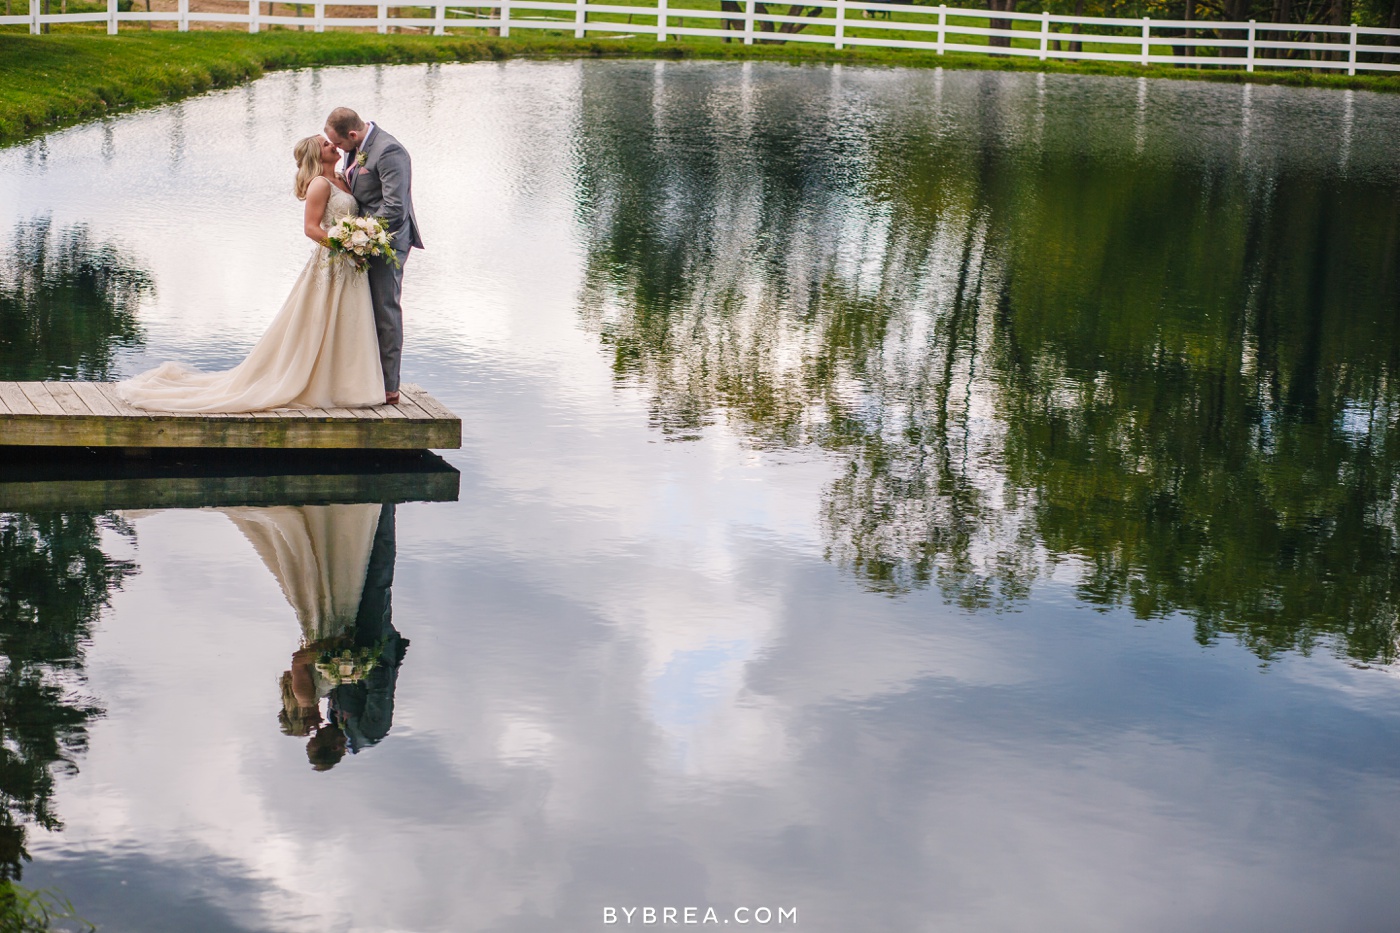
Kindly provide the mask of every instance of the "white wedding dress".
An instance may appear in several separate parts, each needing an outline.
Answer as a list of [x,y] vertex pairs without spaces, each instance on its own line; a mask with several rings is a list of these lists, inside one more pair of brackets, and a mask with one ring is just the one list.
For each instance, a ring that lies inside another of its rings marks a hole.
[[[316,246],[280,312],[244,361],[229,371],[205,373],[171,361],[116,385],[118,394],[135,408],[159,411],[227,413],[280,409],[365,407],[384,404],[385,392],[368,278],[345,259],[330,260],[326,247]],[[334,186],[321,222],[324,229],[340,218],[357,214],[357,203],[351,195]]]
[[381,512],[380,503],[314,506],[238,507],[221,509],[250,541],[260,558],[273,574],[301,624],[303,646],[340,635],[354,626],[359,611],[371,552]]

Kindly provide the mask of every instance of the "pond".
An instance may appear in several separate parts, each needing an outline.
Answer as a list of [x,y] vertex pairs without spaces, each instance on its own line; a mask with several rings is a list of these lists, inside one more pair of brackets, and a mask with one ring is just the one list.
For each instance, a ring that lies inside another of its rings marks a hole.
[[1379,930],[1400,913],[1400,686],[1396,510],[1400,469],[1400,96],[1074,76],[683,62],[516,62],[312,70],[48,135],[0,152],[0,379],[119,378],[169,358],[227,367],[253,345],[305,258],[289,150],[339,103],[376,117],[414,153],[416,204],[428,247],[407,265],[405,374],[463,416],[464,444],[441,464],[322,463],[351,493],[314,492],[292,464],[254,466],[281,496],[238,499],[208,462],[144,501],[103,486],[105,472],[175,469],[158,463],[50,464],[49,500],[0,517],[0,871],[62,892],[105,931],[335,931],[606,930],[676,917],[816,931]]

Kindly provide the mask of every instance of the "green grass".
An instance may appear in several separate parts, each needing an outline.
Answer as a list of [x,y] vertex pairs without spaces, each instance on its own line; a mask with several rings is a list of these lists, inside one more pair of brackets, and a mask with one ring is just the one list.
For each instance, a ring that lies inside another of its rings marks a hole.
[[46,890],[29,890],[9,881],[0,881],[0,931],[7,933],[46,933],[58,929],[73,931],[95,931],[96,927],[76,915],[71,904],[54,892]]
[[133,29],[114,37],[77,31],[40,36],[0,32],[0,143],[8,143],[42,131],[135,107],[148,106],[251,80],[268,71],[329,65],[497,60],[509,58],[590,57],[760,59],[796,62],[845,62],[892,66],[969,68],[1192,79],[1400,91],[1400,77],[1354,76],[1297,71],[1281,72],[1206,71],[1099,63],[1043,62],[1033,59],[866,48],[841,50],[806,43],[741,45],[708,38],[658,44],[652,37],[573,39],[571,34],[537,33],[523,37],[388,35],[366,33],[275,30],[254,35],[230,31],[179,32]]

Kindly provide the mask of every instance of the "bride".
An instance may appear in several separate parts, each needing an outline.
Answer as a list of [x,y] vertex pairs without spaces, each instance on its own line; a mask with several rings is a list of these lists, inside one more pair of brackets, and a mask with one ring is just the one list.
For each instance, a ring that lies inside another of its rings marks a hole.
[[330,258],[324,233],[336,220],[357,214],[357,202],[334,169],[339,157],[336,147],[320,135],[300,140],[293,151],[297,164],[294,194],[305,203],[304,234],[317,244],[278,314],[244,361],[229,371],[205,373],[171,361],[116,385],[118,393],[134,407],[155,411],[229,413],[280,409],[369,407],[384,403],[385,393],[368,278],[348,258]]

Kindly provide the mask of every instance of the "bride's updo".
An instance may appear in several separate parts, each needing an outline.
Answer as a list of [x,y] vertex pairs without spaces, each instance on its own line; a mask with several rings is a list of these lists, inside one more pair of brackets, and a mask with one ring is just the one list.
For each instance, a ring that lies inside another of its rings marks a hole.
[[321,158],[321,138],[317,136],[310,136],[299,141],[294,148],[294,155],[297,165],[294,189],[295,196],[300,200],[305,200],[309,185],[313,179],[323,173]]

